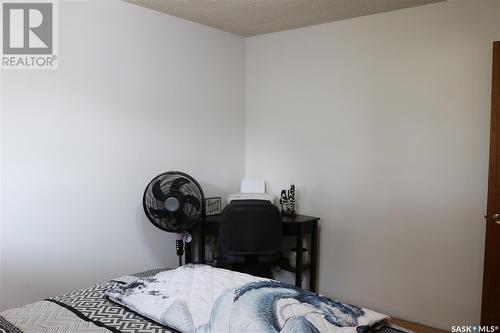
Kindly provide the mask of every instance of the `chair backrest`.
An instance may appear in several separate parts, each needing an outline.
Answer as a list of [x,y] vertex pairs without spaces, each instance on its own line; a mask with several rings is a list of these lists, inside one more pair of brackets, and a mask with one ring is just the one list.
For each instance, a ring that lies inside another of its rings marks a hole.
[[279,259],[281,250],[282,226],[279,209],[267,200],[233,200],[230,204],[226,206],[222,213],[219,231],[219,250],[223,261],[231,263],[244,263],[246,258],[253,256],[257,262],[264,263],[274,263]]

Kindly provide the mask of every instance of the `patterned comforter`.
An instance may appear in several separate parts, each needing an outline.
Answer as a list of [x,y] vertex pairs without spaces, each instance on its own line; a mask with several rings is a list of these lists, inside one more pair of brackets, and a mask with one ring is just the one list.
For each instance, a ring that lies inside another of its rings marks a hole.
[[106,293],[110,299],[146,317],[185,333],[229,333],[233,332],[266,333],[342,333],[366,333],[374,325],[389,318],[385,315],[353,305],[348,304],[278,281],[205,265],[191,264],[161,273],[149,278],[141,279],[129,284],[112,288]]
[[109,300],[104,294],[107,289],[135,281],[140,278],[153,276],[160,272],[169,269],[156,269],[127,276],[94,285],[86,289],[72,292],[53,298],[26,305],[22,307],[0,312],[0,333],[18,333],[22,332],[29,333],[99,333],[103,332],[142,333],[164,333],[176,331],[145,318]]
[[[133,333],[157,333],[178,332],[173,329],[146,318],[112,301],[105,295],[105,291],[122,287],[143,278],[152,277],[159,273],[170,269],[158,269],[134,274],[109,281],[95,284],[86,289],[68,293],[60,296],[26,305],[21,307],[0,312],[0,333],[18,333],[22,332],[31,333],[88,333],[114,332]],[[369,332],[386,333],[398,333],[402,331],[385,326],[376,329],[372,328]]]

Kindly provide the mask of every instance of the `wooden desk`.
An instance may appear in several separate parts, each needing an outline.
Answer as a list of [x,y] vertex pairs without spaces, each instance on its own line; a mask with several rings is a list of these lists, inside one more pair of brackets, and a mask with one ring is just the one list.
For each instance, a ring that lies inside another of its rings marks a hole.
[[[301,288],[303,271],[310,270],[310,279],[309,290],[316,292],[317,272],[317,253],[318,231],[318,217],[314,217],[302,215],[298,215],[293,218],[287,217],[282,217],[283,231],[283,236],[292,236],[296,238],[297,257],[296,260],[296,269],[289,264],[288,258],[281,258],[278,265],[285,270],[295,273],[295,285]],[[198,226],[195,231],[199,234],[199,242],[198,247],[200,263],[205,263],[205,239],[206,235],[218,235],[220,219],[220,215],[206,217]],[[306,235],[311,235],[310,250],[310,264],[304,266],[302,259],[303,240]]]

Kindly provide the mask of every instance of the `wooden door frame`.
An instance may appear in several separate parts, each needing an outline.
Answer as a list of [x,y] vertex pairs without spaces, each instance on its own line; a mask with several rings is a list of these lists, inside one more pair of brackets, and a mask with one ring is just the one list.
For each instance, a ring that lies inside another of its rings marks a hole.
[[[486,231],[482,303],[481,316],[481,325],[500,325],[499,322],[493,323],[493,314],[500,312],[500,301],[493,298],[500,292],[495,288],[500,288],[497,284],[498,278],[493,270],[496,265],[500,262],[500,241],[495,242],[495,239],[500,239],[500,227],[493,220],[493,215],[497,213],[500,208],[500,176],[499,172],[500,164],[500,97],[500,41],[493,43],[492,85],[491,100],[490,148],[489,159],[488,194],[486,224]],[[500,274],[500,268],[497,273]]]

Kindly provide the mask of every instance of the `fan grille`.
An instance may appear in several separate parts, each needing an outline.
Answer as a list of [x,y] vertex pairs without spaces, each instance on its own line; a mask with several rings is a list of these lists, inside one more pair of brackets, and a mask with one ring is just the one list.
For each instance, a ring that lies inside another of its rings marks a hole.
[[[162,174],[154,178],[148,185],[144,193],[143,202],[145,213],[149,220],[157,227],[165,231],[172,232],[179,232],[188,230],[194,227],[200,220],[204,213],[204,197],[202,189],[196,180],[192,177],[184,173],[177,171],[171,171]],[[177,208],[172,210],[172,207]]]

